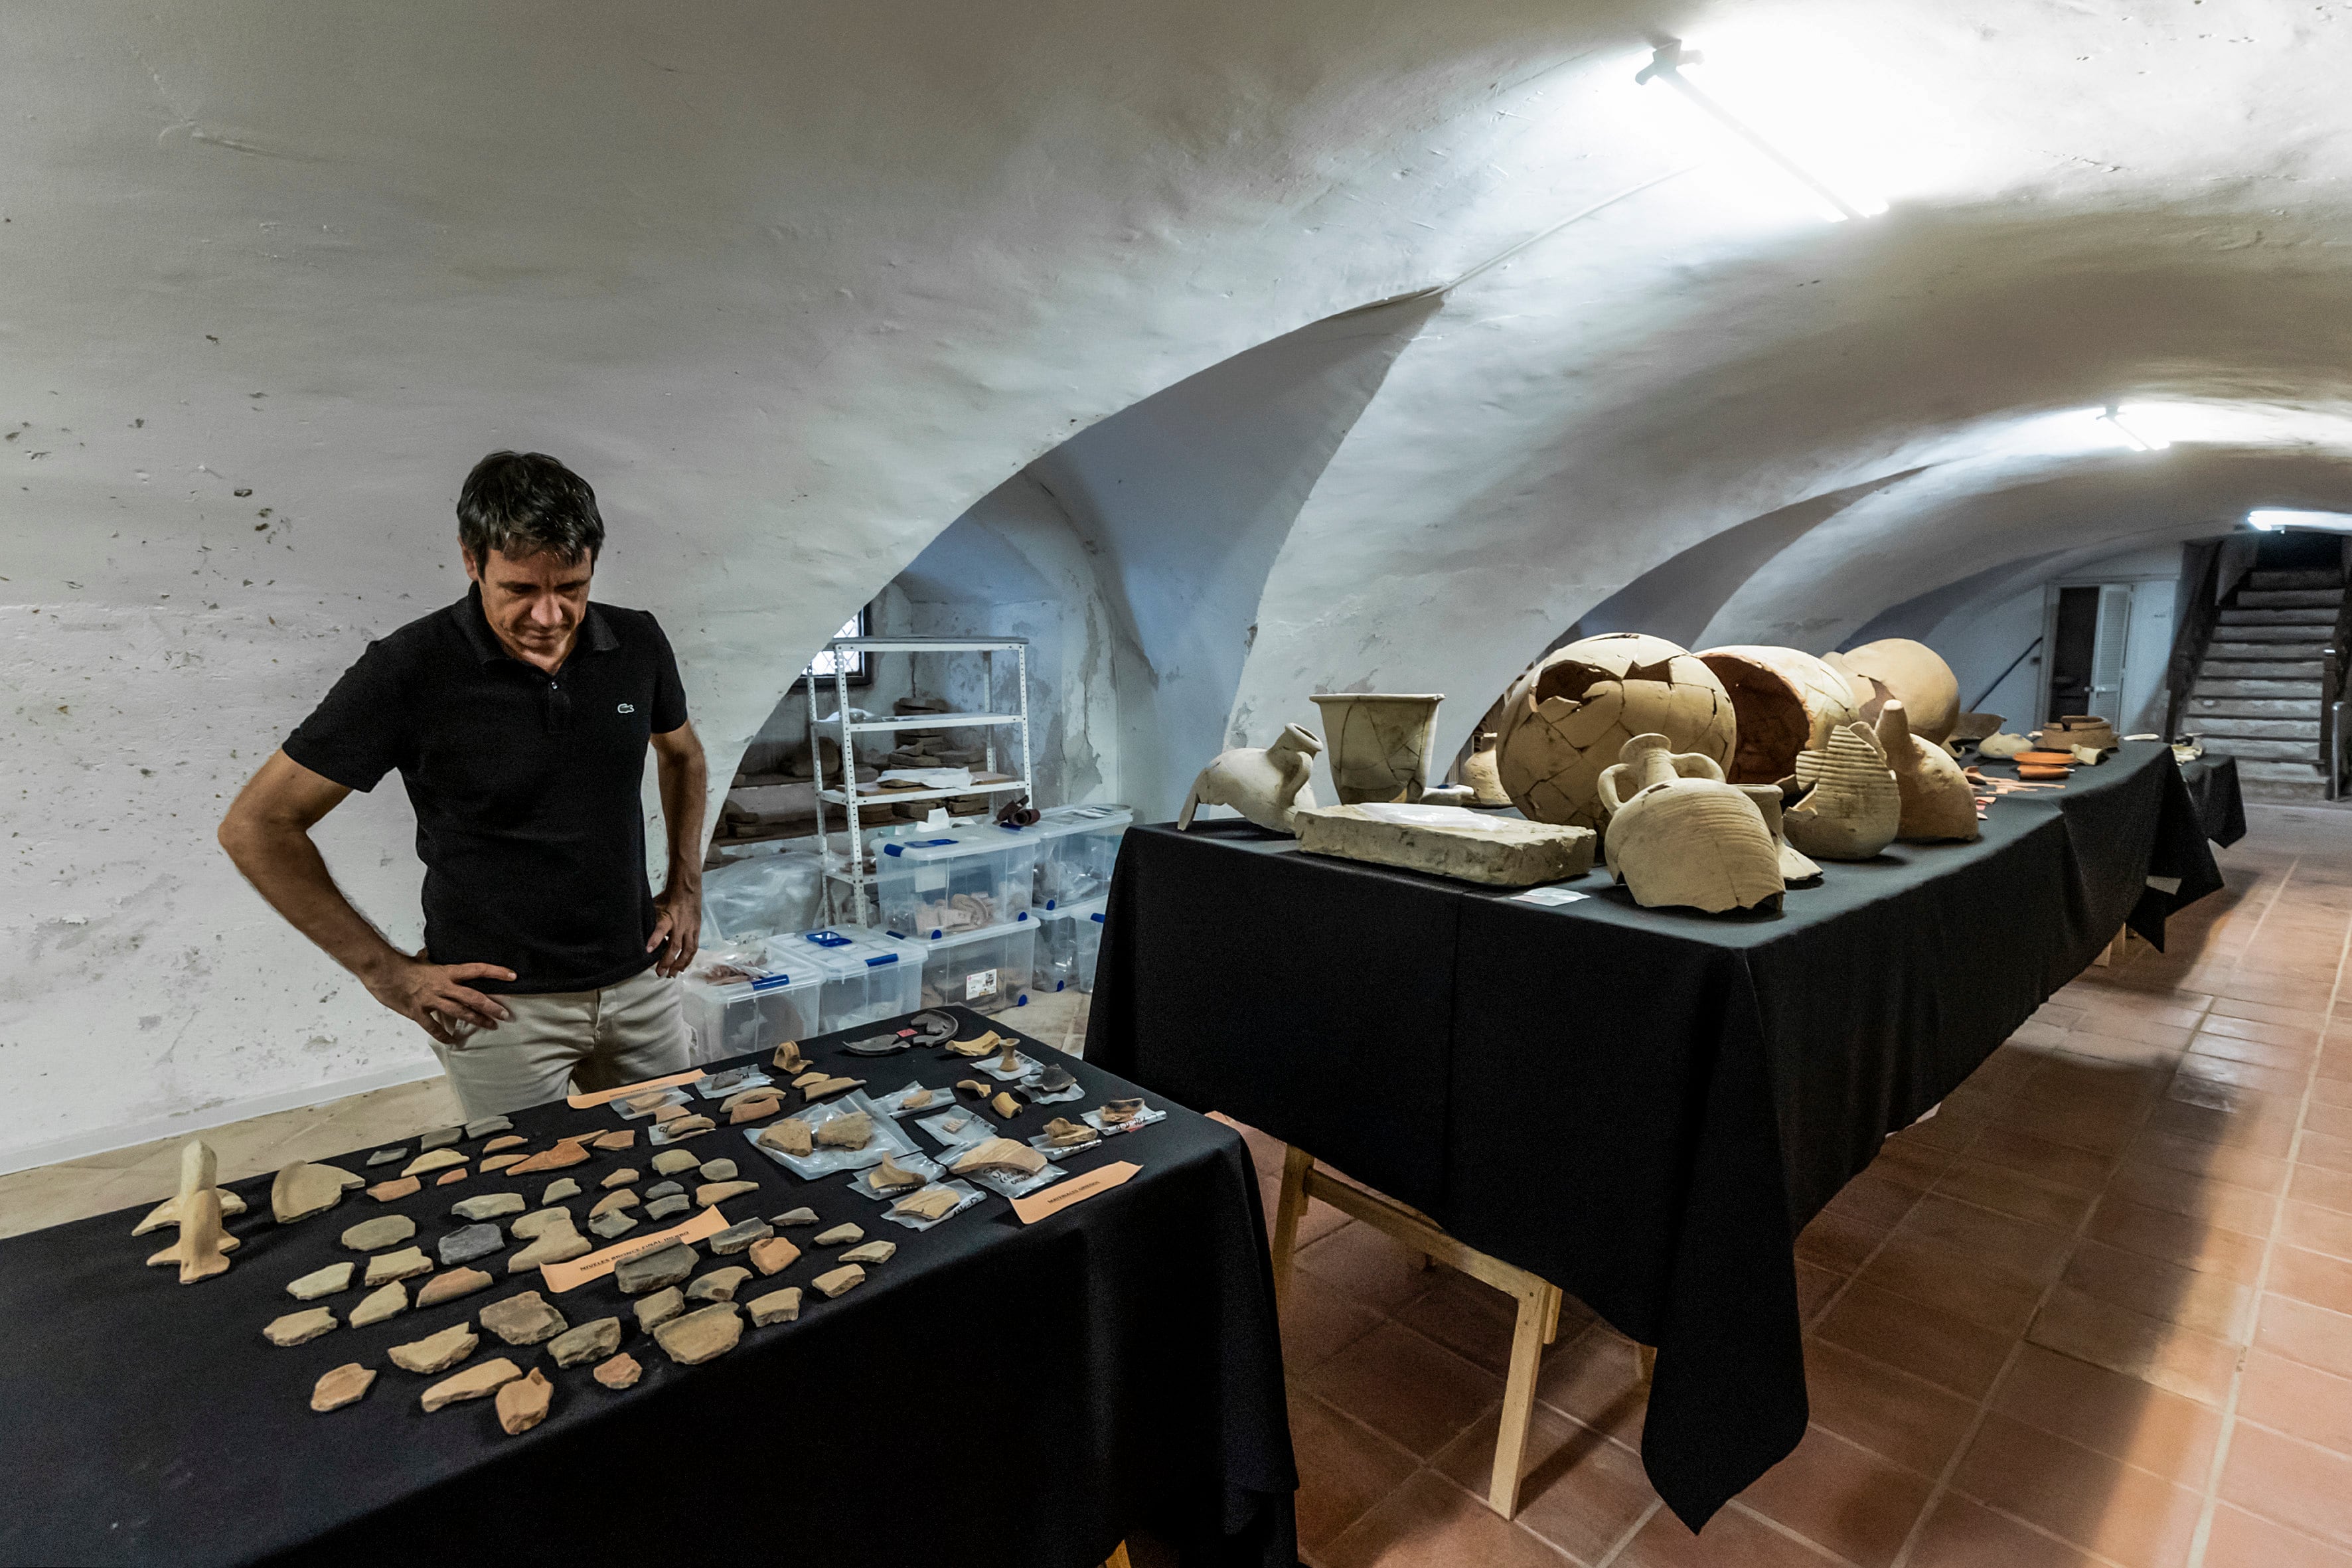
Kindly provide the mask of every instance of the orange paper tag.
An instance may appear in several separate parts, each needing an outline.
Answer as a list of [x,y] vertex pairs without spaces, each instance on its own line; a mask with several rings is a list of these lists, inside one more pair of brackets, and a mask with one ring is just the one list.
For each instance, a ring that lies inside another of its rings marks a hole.
[[1053,1184],[1039,1194],[1011,1200],[1011,1205],[1024,1224],[1035,1223],[1075,1204],[1123,1184],[1140,1170],[1134,1163],[1122,1161],[1104,1165],[1068,1181]]
[[543,1264],[541,1270],[545,1289],[560,1294],[611,1274],[617,1260],[674,1239],[698,1241],[727,1228],[730,1224],[715,1205],[699,1210],[691,1219],[669,1230],[629,1239],[570,1261]]
[[665,1088],[692,1082],[707,1075],[708,1068],[695,1068],[685,1071],[604,1090],[571,1094],[565,1102],[572,1109],[586,1110],[649,1089]]

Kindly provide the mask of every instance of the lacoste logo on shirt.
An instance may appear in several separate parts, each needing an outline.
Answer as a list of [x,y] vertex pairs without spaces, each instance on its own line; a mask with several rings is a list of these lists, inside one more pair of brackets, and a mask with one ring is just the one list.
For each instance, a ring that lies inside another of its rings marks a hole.
[[623,714],[628,714],[635,711],[634,705],[627,702],[622,702],[617,705],[617,712]]

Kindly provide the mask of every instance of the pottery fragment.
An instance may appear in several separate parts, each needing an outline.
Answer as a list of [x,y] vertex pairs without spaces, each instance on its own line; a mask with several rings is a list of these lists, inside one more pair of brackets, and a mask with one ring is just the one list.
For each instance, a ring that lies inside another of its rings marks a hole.
[[890,1213],[936,1222],[953,1211],[961,1202],[961,1194],[948,1186],[935,1186],[902,1199],[892,1205]]
[[508,1228],[517,1240],[530,1240],[538,1238],[551,1230],[563,1230],[576,1227],[573,1217],[568,1209],[559,1207],[536,1210],[513,1220]]
[[772,1064],[776,1069],[790,1073],[796,1073],[807,1068],[807,1061],[797,1041],[788,1040],[776,1047],[772,1058]]
[[1106,1125],[1118,1125],[1133,1120],[1141,1114],[1145,1103],[1139,1096],[1108,1100],[1096,1113]]
[[693,1153],[678,1149],[666,1149],[653,1156],[652,1165],[657,1174],[668,1176],[698,1167],[700,1163]]
[[1907,706],[1898,699],[1890,699],[1881,707],[1875,735],[1897,783],[1900,804],[1897,837],[1906,841],[1975,840],[1980,832],[1973,789],[1958,762],[1939,745],[1911,731]]
[[509,1149],[518,1149],[525,1146],[529,1141],[520,1135],[509,1133],[491,1139],[483,1145],[481,1154],[488,1155]]
[[945,1047],[950,1054],[974,1059],[997,1053],[1003,1043],[1003,1037],[992,1029],[970,1040],[950,1040]]
[[270,1196],[273,1214],[278,1224],[290,1224],[333,1207],[340,1202],[345,1190],[363,1185],[361,1178],[334,1165],[312,1163],[298,1160],[282,1168],[273,1180]]
[[695,1196],[697,1204],[702,1206],[713,1206],[735,1196],[758,1190],[758,1183],[751,1181],[725,1181],[704,1184],[697,1187]]
[[686,1310],[683,1291],[675,1285],[639,1299],[635,1304],[634,1311],[640,1332],[649,1333],[660,1325],[682,1314]]
[[674,1237],[652,1247],[619,1258],[615,1264],[613,1278],[623,1294],[638,1295],[678,1283],[688,1278],[699,1258],[691,1244]]
[[327,1413],[352,1404],[364,1395],[378,1375],[374,1370],[355,1363],[339,1366],[321,1375],[315,1383],[309,1407],[316,1413]]
[[1026,1145],[1001,1136],[986,1140],[966,1151],[956,1159],[950,1169],[960,1175],[988,1172],[997,1172],[1031,1176],[1043,1170],[1046,1163],[1044,1154]]
[[442,1265],[450,1266],[467,1263],[503,1249],[507,1244],[506,1237],[496,1224],[483,1223],[465,1226],[441,1237],[436,1247],[436,1253]]
[[608,1316],[575,1326],[556,1336],[548,1345],[549,1353],[559,1367],[568,1367],[591,1360],[604,1360],[618,1350],[622,1336],[622,1326],[617,1317]]
[[741,1125],[759,1121],[778,1113],[782,1108],[782,1100],[775,1096],[770,1095],[766,1097],[744,1100],[725,1112],[730,1126]]
[[893,1157],[886,1155],[881,1164],[869,1172],[867,1180],[876,1192],[885,1194],[910,1189],[921,1185],[925,1178],[897,1164]]
[[554,1147],[525,1159],[508,1168],[509,1175],[520,1175],[563,1169],[587,1161],[590,1157],[583,1140],[568,1139],[559,1142]]
[[839,1255],[839,1262],[863,1265],[887,1263],[895,1254],[898,1244],[887,1240],[876,1239],[849,1249]]
[[1670,752],[1702,755],[1722,767],[1735,753],[1737,722],[1731,697],[1709,666],[1674,643],[1641,633],[1612,633],[1570,643],[1530,667],[1505,693],[1496,752],[1498,779],[1526,817],[1538,821],[1598,829],[1606,815],[1597,784],[1603,770],[1621,762],[1625,744],[1638,734],[1665,735]]
[[375,1184],[366,1189],[367,1194],[380,1203],[389,1203],[412,1195],[422,1189],[422,1183],[417,1177],[401,1177]]
[[179,1284],[192,1284],[226,1271],[231,1265],[227,1254],[240,1246],[237,1239],[225,1232],[221,1190],[216,1184],[217,1157],[213,1150],[200,1140],[192,1139],[181,1148],[179,1192],[172,1202],[178,1233],[173,1243],[147,1258],[148,1266],[177,1266]]
[[453,1216],[467,1221],[485,1221],[524,1212],[528,1206],[521,1194],[509,1192],[478,1194],[462,1200],[452,1205],[450,1212]]
[[1101,1134],[1094,1128],[1085,1123],[1056,1116],[1046,1124],[1043,1133],[1051,1146],[1058,1149],[1080,1147],[1098,1141]]
[[1297,724],[1288,724],[1272,744],[1264,748],[1238,747],[1216,754],[1196,778],[1176,819],[1179,830],[1188,829],[1200,805],[1228,805],[1255,825],[1277,833],[1291,833],[1294,806],[1316,805],[1310,780],[1314,758],[1324,750],[1320,738]]
[[[131,1233],[134,1237],[149,1234],[152,1231],[179,1224],[181,1200],[176,1194],[149,1211]],[[243,1199],[229,1188],[215,1186],[214,1191],[220,1205],[219,1212],[223,1216],[234,1216],[246,1212],[246,1205]]]
[[1902,799],[1899,787],[1872,726],[1859,721],[1832,731],[1825,749],[1800,753],[1793,778],[1806,793],[1782,812],[1783,831],[1790,843],[1810,858],[1825,861],[1873,858],[1893,841],[1901,826]]
[[420,1151],[426,1152],[446,1148],[458,1142],[464,1134],[462,1126],[454,1126],[431,1131],[422,1136],[419,1142]]
[[542,1191],[540,1201],[542,1206],[557,1204],[579,1194],[582,1189],[577,1181],[567,1176],[551,1183]]
[[655,1329],[654,1337],[664,1352],[678,1365],[693,1365],[707,1362],[734,1348],[740,1339],[743,1326],[740,1312],[731,1302],[718,1302],[690,1311]]
[[850,1264],[835,1268],[818,1276],[812,1281],[813,1287],[830,1299],[836,1299],[865,1281],[866,1277],[864,1269],[857,1265]]
[[470,1294],[488,1287],[495,1282],[491,1274],[471,1268],[459,1268],[435,1276],[419,1288],[415,1301],[415,1307],[420,1310]]
[[968,1093],[975,1100],[985,1100],[994,1092],[990,1085],[980,1080],[968,1079],[958,1081],[955,1087],[959,1092]]
[[629,1110],[641,1113],[649,1112],[665,1103],[672,1103],[670,1088],[666,1087],[640,1091],[625,1097],[621,1100],[622,1107]]
[[1674,753],[1666,735],[1646,732],[1625,742],[1621,763],[1603,771],[1597,780],[1598,797],[1609,814],[1603,851],[1611,871],[1643,908],[1690,907],[1712,913],[1774,905],[1785,891],[1777,843],[1753,803],[1725,780],[1719,764],[1702,753]]
[[352,1250],[366,1252],[377,1251],[410,1239],[416,1232],[415,1222],[405,1215],[392,1214],[379,1215],[346,1228],[339,1238],[341,1246]]
[[719,1158],[703,1163],[699,1167],[699,1174],[705,1182],[716,1183],[734,1180],[738,1174],[737,1163],[730,1159]]
[[379,1149],[370,1153],[364,1163],[369,1168],[406,1158],[408,1152],[405,1146]]
[[636,1227],[639,1220],[624,1210],[613,1210],[598,1215],[593,1215],[589,1223],[589,1230],[599,1237],[609,1241],[616,1239]]
[[796,1120],[787,1119],[763,1131],[757,1141],[760,1146],[794,1156],[805,1156],[813,1152],[812,1134],[806,1123]]
[[592,1140],[589,1146],[603,1152],[619,1152],[628,1150],[634,1146],[636,1135],[634,1128],[608,1132]]
[[393,1363],[408,1372],[428,1376],[442,1372],[470,1356],[480,1342],[468,1324],[462,1321],[421,1340],[391,1348],[387,1353]]
[[848,1114],[833,1118],[815,1129],[814,1141],[817,1145],[854,1151],[865,1148],[871,1139],[874,1129],[873,1119],[866,1111],[856,1111]]
[[811,1208],[803,1206],[792,1209],[773,1216],[773,1223],[782,1227],[802,1226],[820,1223],[820,1216]]
[[505,1152],[487,1156],[479,1162],[479,1169],[486,1175],[508,1169],[520,1163],[525,1157],[518,1152],[509,1151]]
[[549,1230],[509,1258],[508,1268],[509,1274],[524,1273],[550,1263],[564,1262],[582,1256],[591,1250],[589,1241],[574,1228]]
[[476,1138],[509,1131],[513,1125],[509,1118],[502,1114],[494,1114],[488,1117],[467,1121],[464,1125],[464,1135],[468,1138]]
[[625,1188],[608,1194],[591,1207],[588,1217],[592,1220],[612,1212],[639,1205],[642,1201],[634,1190]]
[[395,1280],[367,1295],[351,1310],[347,1321],[350,1327],[360,1328],[387,1319],[408,1310],[410,1304],[407,1285]]
[[761,1296],[751,1301],[747,1308],[754,1327],[763,1327],[773,1323],[797,1321],[801,1306],[802,1289],[798,1287],[789,1287]]
[[595,1381],[608,1389],[618,1391],[633,1386],[642,1375],[642,1367],[630,1354],[620,1353],[597,1365],[592,1373]]
[[420,1176],[464,1164],[467,1157],[454,1149],[439,1148],[422,1153],[405,1166],[401,1173],[404,1176]]
[[998,1091],[989,1102],[1000,1119],[1009,1120],[1019,1116],[1022,1107],[1010,1092]]
[[418,1247],[412,1247],[394,1252],[378,1253],[368,1260],[362,1282],[370,1288],[430,1272],[435,1266]]
[[468,1173],[462,1165],[441,1173],[436,1180],[435,1186],[446,1186],[467,1179]]
[[541,1370],[534,1368],[521,1378],[507,1382],[496,1390],[495,1407],[502,1430],[509,1436],[520,1435],[543,1421],[551,1405],[552,1386]]
[[644,1218],[647,1221],[658,1221],[687,1211],[693,1206],[692,1200],[681,1192],[656,1199],[645,1206]]
[[824,1247],[844,1246],[862,1240],[865,1234],[861,1226],[854,1223],[845,1223],[826,1229],[813,1237],[814,1244]]
[[272,1344],[282,1348],[299,1345],[331,1331],[340,1326],[331,1309],[319,1307],[282,1315],[265,1326],[262,1333]]
[[710,1237],[707,1243],[713,1254],[724,1256],[743,1251],[756,1242],[766,1239],[773,1235],[772,1228],[766,1220],[754,1217],[738,1223]]
[[356,1265],[349,1260],[327,1266],[298,1278],[288,1284],[286,1292],[297,1300],[309,1301],[349,1289]]
[[709,1116],[691,1115],[667,1122],[664,1126],[664,1133],[671,1142],[680,1142],[714,1130],[716,1124]]
[[454,1404],[492,1395],[502,1386],[521,1377],[521,1369],[508,1358],[499,1357],[467,1369],[426,1388],[420,1396],[421,1408],[429,1413]]
[[804,1099],[812,1103],[863,1085],[866,1081],[862,1079],[828,1076],[808,1084],[803,1089]]
[[1887,700],[1902,701],[1907,710],[1911,732],[1930,743],[1940,744],[1951,732],[1960,710],[1958,681],[1947,662],[1931,648],[1912,639],[1888,638],[1823,657],[1823,662],[1847,675],[1859,705],[1858,719],[1874,724]]
[[536,1290],[526,1290],[482,1307],[477,1315],[482,1328],[493,1333],[509,1345],[523,1346],[540,1343],[565,1331],[568,1325],[562,1315]]
[[608,1173],[599,1184],[600,1187],[607,1190],[633,1184],[640,1179],[640,1173],[633,1168],[625,1167]]
[[801,1249],[786,1237],[771,1237],[751,1243],[746,1255],[753,1268],[764,1276],[776,1274],[801,1257]]
[[691,1301],[732,1301],[740,1285],[752,1278],[752,1270],[740,1266],[730,1266],[696,1278],[685,1289],[685,1299]]

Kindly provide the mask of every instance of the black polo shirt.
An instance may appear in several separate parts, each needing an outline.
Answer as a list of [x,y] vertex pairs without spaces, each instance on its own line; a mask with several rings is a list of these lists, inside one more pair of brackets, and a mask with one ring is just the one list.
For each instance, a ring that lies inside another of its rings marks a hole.
[[591,603],[569,658],[552,677],[508,655],[486,622],[476,587],[466,599],[373,642],[282,748],[299,764],[361,793],[397,768],[416,812],[427,954],[437,963],[493,963],[516,971],[516,982],[469,981],[482,992],[549,993],[594,989],[631,977],[656,961],[645,947],[657,919],[647,878],[641,787],[650,736],[680,727],[688,718],[672,650],[652,614]]

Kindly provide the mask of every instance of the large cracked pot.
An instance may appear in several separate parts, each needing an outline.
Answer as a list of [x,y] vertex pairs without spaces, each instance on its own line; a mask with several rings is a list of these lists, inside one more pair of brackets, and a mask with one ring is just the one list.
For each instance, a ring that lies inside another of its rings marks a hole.
[[1734,756],[1738,732],[1733,704],[1721,680],[1698,658],[1669,641],[1638,633],[1619,633],[1582,639],[1555,651],[1521,676],[1505,696],[1497,768],[1502,786],[1525,816],[1536,821],[1600,828],[1604,816],[1596,792],[1599,773],[1618,762],[1626,743],[1637,734],[1663,734],[1675,752],[1696,752],[1723,766]]

